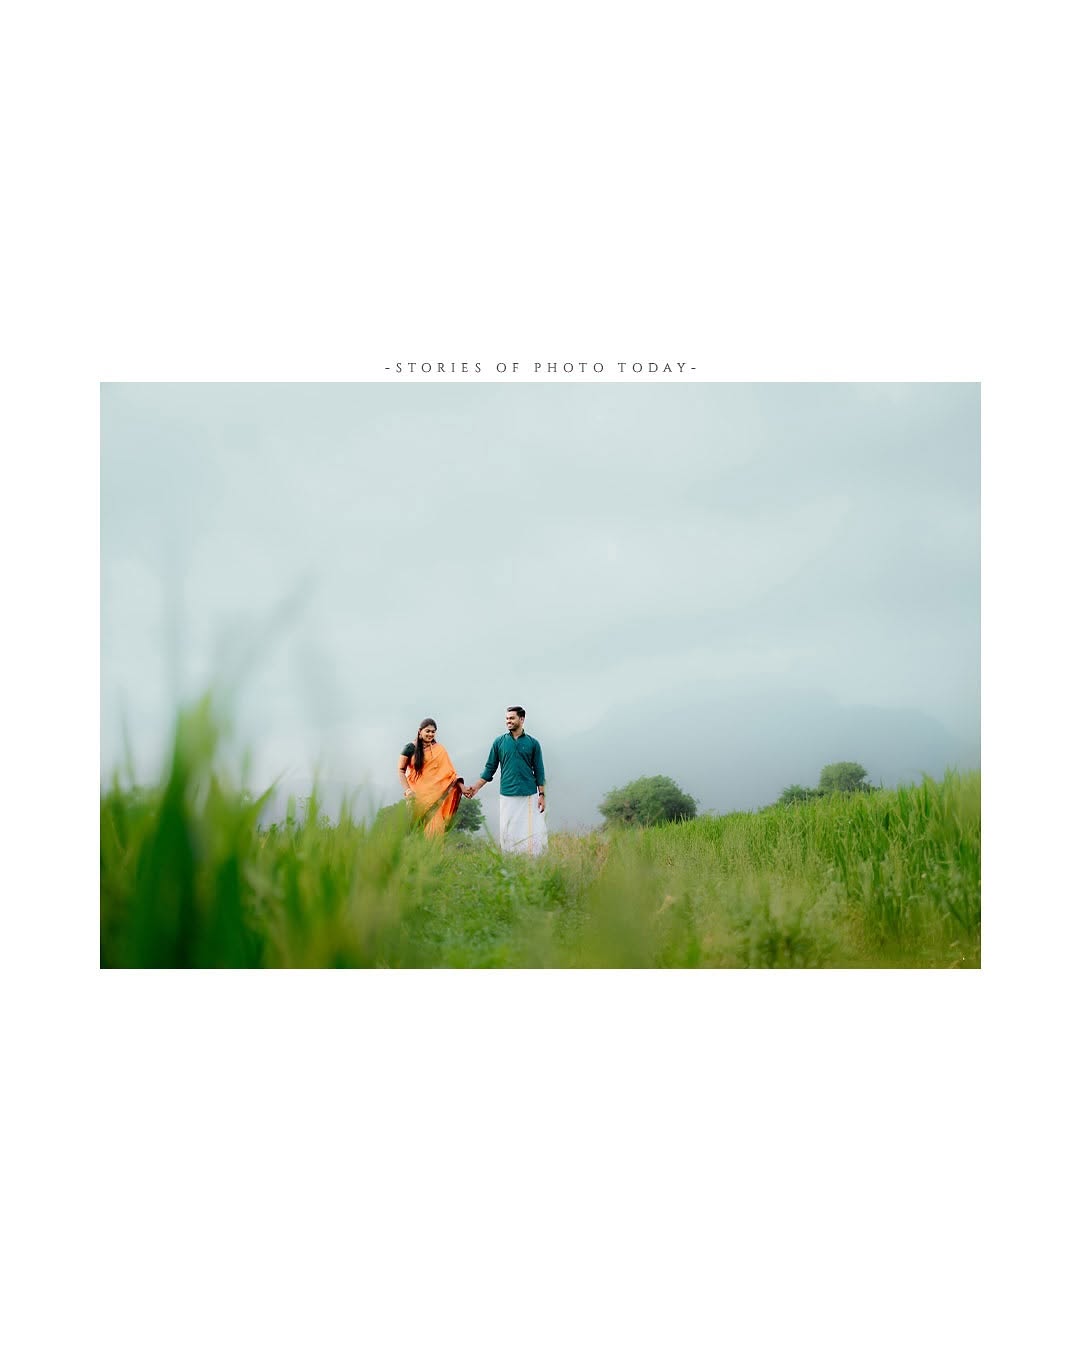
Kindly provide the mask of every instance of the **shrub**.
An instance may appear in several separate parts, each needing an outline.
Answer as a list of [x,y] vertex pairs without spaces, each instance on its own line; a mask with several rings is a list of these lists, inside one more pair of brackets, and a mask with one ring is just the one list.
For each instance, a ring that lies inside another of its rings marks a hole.
[[857,762],[842,761],[824,766],[821,771],[819,781],[819,793],[871,791],[870,785],[866,781],[868,772]]
[[598,807],[607,824],[646,826],[667,822],[691,819],[696,816],[697,808],[695,800],[685,794],[669,776],[641,777],[623,787],[610,790]]
[[480,831],[484,824],[484,813],[478,801],[468,798],[462,798],[458,808],[451,820],[448,829],[474,833]]

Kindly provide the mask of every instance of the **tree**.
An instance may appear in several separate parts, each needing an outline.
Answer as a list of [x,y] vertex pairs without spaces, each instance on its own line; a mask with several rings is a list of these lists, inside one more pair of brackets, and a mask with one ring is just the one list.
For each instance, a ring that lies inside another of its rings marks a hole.
[[825,793],[871,791],[870,785],[866,782],[867,772],[861,765],[855,762],[844,761],[826,765],[821,771],[819,782],[819,791]]
[[448,829],[476,833],[484,826],[484,814],[482,808],[477,800],[463,797],[456,812],[449,823]]
[[792,784],[785,788],[777,800],[777,805],[791,805],[813,799],[821,795],[820,789],[812,788],[797,784]]
[[696,815],[697,805],[693,798],[684,793],[669,776],[641,777],[623,787],[610,790],[598,807],[608,825],[635,825],[646,826],[668,821],[691,819]]

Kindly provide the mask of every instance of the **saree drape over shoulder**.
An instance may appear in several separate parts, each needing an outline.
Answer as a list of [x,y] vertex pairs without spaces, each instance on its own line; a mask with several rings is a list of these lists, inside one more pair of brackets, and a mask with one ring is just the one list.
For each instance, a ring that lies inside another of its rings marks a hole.
[[460,804],[462,780],[454,767],[446,750],[441,744],[435,742],[425,748],[422,774],[416,775],[408,746],[404,752],[409,761],[405,767],[406,779],[415,794],[414,807],[418,820],[424,821],[424,833],[432,838],[444,832]]

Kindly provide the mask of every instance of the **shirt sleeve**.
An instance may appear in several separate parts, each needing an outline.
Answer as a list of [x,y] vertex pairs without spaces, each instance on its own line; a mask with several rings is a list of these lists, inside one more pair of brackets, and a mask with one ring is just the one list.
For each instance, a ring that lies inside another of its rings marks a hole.
[[534,761],[533,765],[537,786],[541,787],[545,786],[545,771],[540,743],[534,741]]
[[401,751],[401,754],[408,758],[412,758],[415,753],[416,748],[414,743],[407,743]]
[[485,766],[481,774],[481,778],[485,781],[492,782],[496,769],[500,762],[498,739],[492,743]]

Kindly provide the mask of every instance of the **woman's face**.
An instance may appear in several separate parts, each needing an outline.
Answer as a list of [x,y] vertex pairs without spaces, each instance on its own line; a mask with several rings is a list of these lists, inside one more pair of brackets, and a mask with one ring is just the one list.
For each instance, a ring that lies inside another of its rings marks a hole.
[[431,744],[435,739],[436,727],[429,725],[422,728],[418,734],[425,745]]

